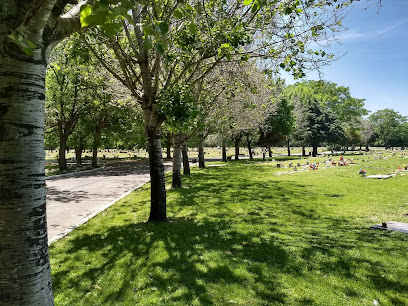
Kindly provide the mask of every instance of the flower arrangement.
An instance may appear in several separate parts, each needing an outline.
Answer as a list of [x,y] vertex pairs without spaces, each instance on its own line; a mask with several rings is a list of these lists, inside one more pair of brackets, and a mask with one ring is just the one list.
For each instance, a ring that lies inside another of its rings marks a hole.
[[359,174],[364,177],[366,176],[366,170],[362,169],[361,167],[359,170]]

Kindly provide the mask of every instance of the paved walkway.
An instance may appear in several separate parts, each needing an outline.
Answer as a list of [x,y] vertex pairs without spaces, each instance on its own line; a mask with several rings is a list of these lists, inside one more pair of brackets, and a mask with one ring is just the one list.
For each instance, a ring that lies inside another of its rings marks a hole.
[[136,189],[150,180],[148,164],[139,162],[121,162],[101,169],[95,172],[79,173],[73,176],[64,176],[47,180],[47,218],[48,236],[49,244],[57,240],[109,206],[122,195],[127,193]]

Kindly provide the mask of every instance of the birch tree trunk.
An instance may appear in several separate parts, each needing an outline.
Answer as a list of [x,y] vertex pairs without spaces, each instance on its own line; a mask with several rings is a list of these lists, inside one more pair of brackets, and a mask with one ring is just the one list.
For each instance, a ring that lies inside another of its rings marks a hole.
[[182,147],[182,152],[183,170],[183,174],[186,175],[190,175],[191,171],[190,172],[190,167],[188,155],[187,139],[186,138],[183,142]]
[[[0,304],[9,305],[17,304],[22,305],[53,305],[53,299],[48,250],[48,243],[46,221],[45,157],[44,148],[44,102],[45,96],[44,87],[46,66],[44,62],[24,59],[20,60],[9,55],[1,48],[0,53],[1,62],[0,69],[0,221]],[[0,34],[0,40],[5,39]]]
[[181,134],[175,134],[173,137],[173,159],[172,180],[172,186],[173,188],[177,188],[181,187],[182,183],[181,182],[181,160],[182,138]]

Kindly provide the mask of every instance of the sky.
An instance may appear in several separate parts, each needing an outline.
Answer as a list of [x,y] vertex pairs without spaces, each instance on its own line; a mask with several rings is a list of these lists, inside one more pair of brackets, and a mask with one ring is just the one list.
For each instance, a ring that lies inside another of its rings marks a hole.
[[[375,1],[370,2],[362,1],[356,3],[343,22],[348,30],[338,35],[342,44],[334,44],[329,51],[336,54],[347,54],[322,70],[323,74],[322,79],[333,82],[339,85],[349,87],[352,97],[365,99],[365,106],[371,113],[381,109],[390,108],[408,117],[408,0],[382,0],[382,5],[371,6]],[[305,79],[319,80],[318,74],[311,72]],[[285,77],[288,85],[295,83],[291,77]]]

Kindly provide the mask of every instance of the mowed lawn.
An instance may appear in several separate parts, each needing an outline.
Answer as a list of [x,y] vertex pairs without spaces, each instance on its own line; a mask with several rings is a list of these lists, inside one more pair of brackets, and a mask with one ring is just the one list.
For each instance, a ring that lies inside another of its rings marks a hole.
[[361,166],[370,174],[392,172],[408,160],[401,156],[391,157],[386,160],[374,160],[372,156],[358,156],[354,161],[359,164],[344,167],[326,168],[321,164],[319,170],[285,174],[289,169],[276,169],[276,163],[255,163],[247,165],[246,161],[230,162],[223,167],[192,168],[192,175],[183,178],[184,187],[178,190],[168,189],[168,214],[171,222],[164,224],[145,223],[149,212],[149,189],[144,187],[125,198],[66,237],[51,246],[50,252],[55,300],[57,305],[275,305],[283,304],[296,305],[373,305],[374,301],[379,301],[381,305],[408,305],[408,234],[368,229],[371,225],[391,220],[408,223],[408,173],[385,180],[364,179],[357,174]]

